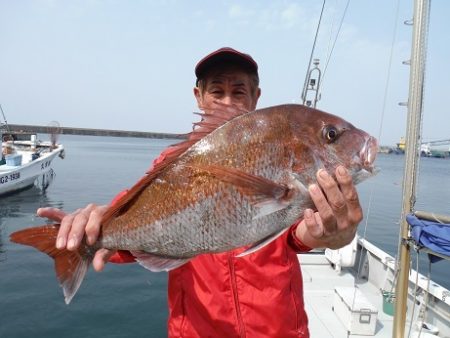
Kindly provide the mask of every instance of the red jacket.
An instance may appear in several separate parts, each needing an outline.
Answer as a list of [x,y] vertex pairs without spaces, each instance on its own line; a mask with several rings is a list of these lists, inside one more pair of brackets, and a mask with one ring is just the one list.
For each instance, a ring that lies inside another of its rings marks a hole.
[[[296,253],[311,250],[293,236],[296,226],[294,225],[291,230],[260,250],[240,258],[234,257],[245,249],[243,248],[220,254],[206,254],[198,256],[186,264],[169,272],[168,298],[169,304],[168,337],[277,337],[309,337],[307,317],[304,308],[302,276]],[[134,260],[128,252],[121,251],[112,257],[110,261],[118,263],[129,262]],[[169,147],[153,164],[159,163],[170,151]]]

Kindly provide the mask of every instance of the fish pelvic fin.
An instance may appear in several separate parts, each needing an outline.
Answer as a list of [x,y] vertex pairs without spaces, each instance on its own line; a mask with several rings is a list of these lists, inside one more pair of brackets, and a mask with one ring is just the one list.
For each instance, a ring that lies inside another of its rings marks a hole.
[[182,258],[178,259],[174,258],[167,258],[158,256],[142,251],[131,251],[131,254],[135,257],[137,262],[142,266],[147,269],[153,272],[169,271],[174,269],[188,262],[192,258]]
[[58,249],[55,247],[56,239],[59,228],[59,224],[52,224],[20,230],[11,234],[10,240],[15,243],[31,246],[54,259],[55,269],[56,275],[64,294],[66,304],[69,304],[79,288],[93,259],[94,251],[86,245],[80,245],[79,251],[71,251],[64,249]]
[[243,257],[249,254],[253,253],[266,246],[279,237],[285,233],[290,228],[286,228],[277,233],[271,235],[267,237],[256,243],[249,248],[243,252],[237,255],[238,258]]

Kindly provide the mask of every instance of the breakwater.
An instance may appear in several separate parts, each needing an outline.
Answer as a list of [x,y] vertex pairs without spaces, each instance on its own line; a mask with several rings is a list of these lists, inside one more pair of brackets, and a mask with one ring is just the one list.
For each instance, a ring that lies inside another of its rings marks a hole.
[[55,133],[70,135],[102,136],[123,137],[147,138],[162,139],[182,139],[186,138],[186,134],[166,133],[147,132],[103,129],[84,128],[62,127],[48,126],[30,125],[8,124],[8,129],[13,132],[25,132],[49,134]]

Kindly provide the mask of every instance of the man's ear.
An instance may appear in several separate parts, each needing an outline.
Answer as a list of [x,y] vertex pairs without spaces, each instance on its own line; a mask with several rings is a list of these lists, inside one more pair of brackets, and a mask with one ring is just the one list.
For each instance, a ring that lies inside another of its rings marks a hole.
[[255,110],[259,99],[261,95],[261,89],[258,87],[255,94],[255,97],[253,105],[251,108],[251,111]]
[[258,100],[260,98],[261,94],[261,88],[258,87],[256,95],[256,99]]
[[202,102],[202,98],[200,89],[198,87],[194,87],[193,89],[194,95],[197,101],[197,105],[200,107]]

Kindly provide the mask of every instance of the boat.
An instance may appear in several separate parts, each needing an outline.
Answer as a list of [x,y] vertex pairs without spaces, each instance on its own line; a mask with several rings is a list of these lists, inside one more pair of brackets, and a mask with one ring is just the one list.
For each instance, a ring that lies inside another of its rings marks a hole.
[[395,149],[397,153],[402,154],[404,154],[406,145],[405,140],[405,138],[403,137],[401,137],[399,143],[396,144],[396,149]]
[[429,157],[446,158],[450,157],[450,139],[445,139],[443,140],[438,140],[426,142],[422,143],[422,148],[423,150],[422,155]]
[[2,110],[4,123],[0,124],[0,134],[2,142],[2,156],[0,160],[0,195],[11,194],[36,186],[42,190],[46,189],[52,181],[55,175],[52,164],[55,157],[64,158],[64,145],[56,143],[56,135],[52,134],[52,141],[39,141],[36,133],[20,132],[16,132],[10,131]]
[[[412,235],[412,226],[409,222],[425,223],[424,219],[432,220],[448,233],[450,228],[450,217],[414,210],[417,171],[417,166],[420,159],[422,101],[426,46],[426,36],[429,12],[429,0],[414,0],[413,31],[407,125],[408,134],[402,143],[405,154],[405,166],[403,178],[402,210],[399,210],[400,220],[400,233],[398,253],[397,257],[393,257],[359,234],[349,245],[338,250],[315,250],[311,252],[298,254],[303,276],[303,286],[306,311],[308,315],[310,333],[311,337],[393,337],[397,338],[412,337],[434,338],[439,337],[450,337],[450,290],[434,282],[429,276],[425,276],[412,269],[410,255],[411,250],[426,253],[429,257],[450,260],[450,252],[440,253],[432,246],[428,246]],[[450,249],[450,238],[446,238],[448,245]]]
[[[427,157],[446,158],[450,157],[450,139],[442,139],[444,140],[439,140],[424,142],[420,143],[420,152],[421,156]],[[396,144],[395,152],[397,153],[404,154],[406,145],[404,137],[401,137],[400,142]]]

